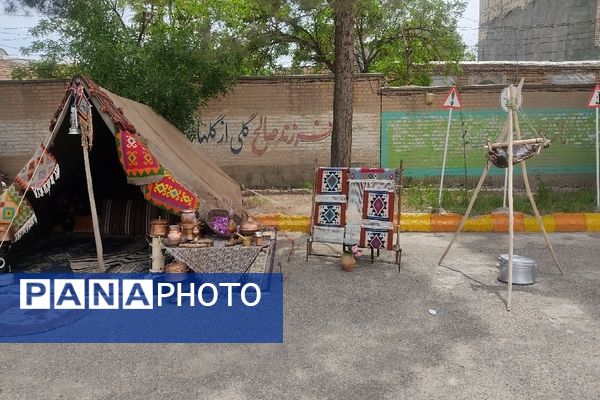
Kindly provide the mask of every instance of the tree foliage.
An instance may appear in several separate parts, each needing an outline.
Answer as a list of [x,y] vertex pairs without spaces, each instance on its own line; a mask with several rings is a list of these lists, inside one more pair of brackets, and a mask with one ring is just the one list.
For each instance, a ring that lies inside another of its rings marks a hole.
[[[426,83],[429,62],[434,61],[457,62],[463,59],[466,49],[456,29],[457,19],[464,10],[465,0],[357,0],[354,37],[356,70],[360,72],[383,72],[392,83],[403,84]],[[275,49],[282,53],[281,45],[292,59],[292,67],[299,71],[301,66],[310,66],[315,72],[335,70],[333,0],[222,0],[227,4],[226,8],[237,12],[224,14],[224,21],[239,36],[254,36],[257,32],[263,35],[262,53]]]
[[[35,62],[30,70],[16,70],[15,77],[39,76],[46,79],[84,73],[108,89],[151,106],[185,132],[193,127],[194,115],[200,104],[226,90],[238,74],[270,74],[278,71],[281,60],[291,59],[291,67],[287,72],[302,72],[305,66],[313,72],[335,72],[333,0],[5,0],[1,0],[9,11],[34,9],[47,17],[32,31],[36,41],[25,53],[42,53],[44,58]],[[464,9],[464,0],[356,0],[354,32],[354,67],[357,72],[382,72],[391,84],[427,84],[430,61],[458,62],[465,57],[465,47],[456,30],[457,18]]]
[[42,53],[44,57],[33,65],[33,72],[39,77],[57,77],[63,74],[83,73],[111,91],[149,105],[185,132],[193,127],[195,114],[199,105],[208,99],[225,91],[239,72],[240,59],[244,56],[234,38],[221,29],[217,28],[210,4],[191,0],[53,0],[18,0],[24,6],[34,7],[49,15],[31,31],[37,39],[29,49],[23,49],[25,53]]

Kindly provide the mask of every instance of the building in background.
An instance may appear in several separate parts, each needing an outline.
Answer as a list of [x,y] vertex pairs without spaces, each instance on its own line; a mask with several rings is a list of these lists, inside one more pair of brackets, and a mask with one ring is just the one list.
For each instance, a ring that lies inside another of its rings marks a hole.
[[600,55],[600,0],[480,0],[480,10],[478,56],[479,61],[556,61],[597,60]]
[[12,72],[13,68],[18,67],[24,67],[28,66],[28,60],[22,59],[17,58],[9,56],[7,52],[4,49],[0,48],[0,80],[8,80],[12,79]]

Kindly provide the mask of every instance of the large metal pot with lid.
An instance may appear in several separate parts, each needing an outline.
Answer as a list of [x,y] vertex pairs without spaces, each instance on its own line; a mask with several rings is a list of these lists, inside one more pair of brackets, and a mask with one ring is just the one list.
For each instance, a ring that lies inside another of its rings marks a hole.
[[250,216],[247,221],[246,221],[240,225],[240,233],[245,236],[252,236],[259,230],[259,226],[258,223],[253,220]]
[[[519,285],[529,285],[535,283],[535,269],[537,266],[537,262],[530,258],[518,255],[513,255],[513,268],[512,283]],[[508,254],[501,254],[498,258],[499,263],[497,264],[499,271],[498,280],[507,283],[509,280],[509,258]]]
[[167,227],[168,221],[160,218],[152,220],[151,220],[149,224],[149,236],[158,237],[162,237],[166,236],[168,232],[168,228]]

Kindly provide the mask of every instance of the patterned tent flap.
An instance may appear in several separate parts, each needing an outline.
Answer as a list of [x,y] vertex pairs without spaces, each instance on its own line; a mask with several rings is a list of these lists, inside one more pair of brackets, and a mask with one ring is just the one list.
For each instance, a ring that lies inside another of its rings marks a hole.
[[144,196],[146,200],[158,207],[166,210],[172,213],[178,214],[187,209],[197,209],[200,204],[200,199],[194,193],[181,183],[167,171],[164,171],[165,175],[160,181],[149,184],[143,187]]
[[36,150],[33,157],[23,168],[18,174],[15,180],[22,190],[30,189],[37,199],[49,193],[52,185],[60,178],[60,167],[53,155],[41,144]]
[[125,130],[120,130],[115,134],[115,138],[120,162],[126,175],[128,182],[137,185],[143,185],[156,182],[162,179],[165,174],[164,170],[155,156],[150,152],[145,144],[135,135]]
[[23,195],[14,184],[8,187],[0,196],[0,223],[4,224],[8,224],[12,223],[11,229],[15,232],[15,237],[17,241],[34,226],[37,220],[33,209],[25,197],[20,206],[19,203]]

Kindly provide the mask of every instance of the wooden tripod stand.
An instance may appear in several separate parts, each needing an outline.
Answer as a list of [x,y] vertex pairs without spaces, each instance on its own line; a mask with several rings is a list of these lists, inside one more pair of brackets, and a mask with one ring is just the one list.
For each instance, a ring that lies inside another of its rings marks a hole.
[[[498,142],[503,142],[508,134],[507,144],[508,148],[508,199],[509,213],[508,218],[509,242],[508,273],[509,271],[508,284],[508,292],[506,306],[507,311],[511,310],[512,292],[513,268],[514,240],[514,213],[513,190],[513,148],[515,135],[519,143],[526,142],[521,140],[521,134],[518,116],[519,101],[524,80],[522,79],[516,89],[513,84],[509,86],[510,99],[507,104],[508,108],[508,112],[507,123],[499,137]],[[528,197],[536,217],[539,226],[555,263],[560,273],[563,274],[561,265],[550,242],[532,193],[528,178],[525,161],[521,161],[521,167],[524,183]],[[488,160],[485,166],[479,181],[471,198],[465,214],[462,219],[458,229],[439,260],[438,265],[442,265],[442,262],[460,233],[463,229],[470,214],[475,201],[487,176],[492,163]]]

